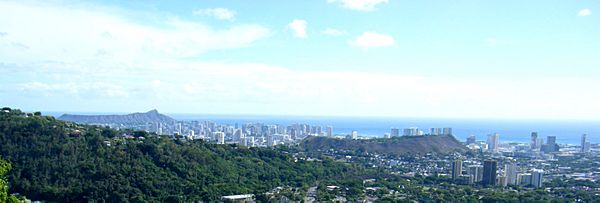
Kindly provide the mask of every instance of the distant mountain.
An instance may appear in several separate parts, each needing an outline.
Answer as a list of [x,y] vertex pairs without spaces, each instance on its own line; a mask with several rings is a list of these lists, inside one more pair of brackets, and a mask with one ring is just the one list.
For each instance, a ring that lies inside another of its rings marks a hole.
[[149,123],[158,122],[165,123],[172,122],[176,121],[176,120],[168,116],[158,113],[158,111],[154,109],[145,113],[135,113],[123,115],[82,115],[64,114],[57,119],[61,120],[87,124],[95,124],[118,123]]
[[310,151],[326,151],[330,149],[334,149],[340,151],[353,151],[372,152],[386,154],[402,155],[403,154],[417,154],[432,153],[430,152],[445,154],[453,152],[462,152],[466,151],[466,147],[464,146],[452,136],[404,136],[387,139],[352,140],[348,139],[339,139],[324,137],[310,137],[304,140],[301,144],[302,147]]

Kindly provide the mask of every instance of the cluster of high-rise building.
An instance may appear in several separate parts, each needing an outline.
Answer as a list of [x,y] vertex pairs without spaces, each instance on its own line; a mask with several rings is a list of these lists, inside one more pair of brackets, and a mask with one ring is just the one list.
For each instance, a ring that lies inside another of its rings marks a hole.
[[[166,135],[183,137],[189,139],[201,139],[220,144],[235,143],[246,146],[273,146],[279,144],[291,143],[309,136],[334,136],[332,126],[324,126],[304,124],[292,124],[287,126],[279,125],[271,125],[260,123],[256,123],[228,125],[219,124],[211,121],[179,121],[171,123],[156,123],[147,125],[140,127],[134,127],[134,129],[144,130],[149,132],[153,132],[159,135]],[[125,126],[130,128],[133,126]]]
[[[544,139],[539,137],[537,132],[532,132],[530,142],[528,147],[530,152],[539,152],[548,153],[559,152],[560,148],[559,144],[556,141],[556,136],[546,136],[546,141],[544,144]],[[475,135],[471,135],[466,139],[466,143],[469,148],[473,149],[477,148],[487,152],[494,153],[498,153],[501,147],[500,136],[498,133],[495,133],[487,135],[487,140],[484,142],[477,142]],[[582,136],[581,147],[582,145],[581,152],[589,152],[590,148],[590,143],[586,141],[586,136],[585,134]]]
[[[428,133],[426,133],[422,130],[416,127],[409,127],[411,128],[406,128],[402,130],[402,136],[416,136],[431,135],[435,136],[442,135],[453,135],[452,130],[452,128],[447,128],[449,127],[443,128],[430,128]],[[395,137],[400,136],[400,129],[398,128],[391,128],[390,135],[390,137]]]
[[530,147],[532,151],[540,151],[545,153],[558,152],[560,149],[559,145],[556,142],[556,136],[547,136],[545,145],[543,139],[538,137],[538,133],[536,132],[532,132],[531,135]]
[[[480,165],[470,165],[466,167],[466,170],[463,170],[463,160],[454,160],[452,163],[452,170],[451,175],[452,179],[465,183],[474,184],[480,184],[484,186],[500,186],[515,185],[537,187],[541,187],[543,183],[543,177],[544,173],[543,170],[535,169],[531,169],[527,172],[520,172],[516,163],[512,162],[507,162],[504,166],[503,170],[499,170],[498,162],[494,160],[486,160]],[[467,173],[464,176],[463,173]]]

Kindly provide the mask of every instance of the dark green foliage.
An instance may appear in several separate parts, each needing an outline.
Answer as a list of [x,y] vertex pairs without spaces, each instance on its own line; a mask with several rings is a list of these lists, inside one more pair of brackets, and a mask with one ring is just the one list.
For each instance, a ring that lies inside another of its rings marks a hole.
[[0,202],[6,202],[8,198],[8,183],[5,177],[6,173],[11,170],[11,165],[7,162],[1,159],[0,160]]
[[13,195],[9,195],[8,192],[9,184],[5,177],[7,172],[11,171],[11,164],[0,158],[0,203],[6,203],[4,202],[11,203],[15,203],[22,202]]
[[353,168],[327,159],[320,161],[296,161],[289,155],[268,148],[248,148],[231,145],[217,145],[196,141],[183,142],[139,132],[131,132],[137,137],[144,135],[145,139],[125,139],[118,136],[121,132],[99,127],[66,123],[47,116],[24,117],[20,111],[13,110],[9,113],[0,113],[0,155],[13,164],[13,169],[8,174],[8,179],[11,183],[10,192],[20,193],[33,200],[44,200],[66,202],[76,202],[94,200],[113,202],[134,201],[138,202],[151,201],[177,202],[206,201],[216,200],[225,195],[252,193],[261,194],[281,185],[289,185],[295,187],[312,184],[319,179],[329,179],[346,174],[353,174]]

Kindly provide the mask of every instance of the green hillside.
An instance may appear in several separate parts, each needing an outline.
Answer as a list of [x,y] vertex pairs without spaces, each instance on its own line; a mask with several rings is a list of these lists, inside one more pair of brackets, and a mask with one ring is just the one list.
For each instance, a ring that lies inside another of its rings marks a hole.
[[358,169],[326,159],[312,162],[299,160],[295,161],[291,155],[267,148],[248,148],[231,145],[220,145],[208,144],[202,141],[181,141],[149,135],[139,132],[128,132],[145,138],[125,139],[120,136],[123,132],[105,128],[67,123],[48,116],[33,115],[27,116],[18,110],[0,111],[0,157],[12,163],[12,170],[7,174],[10,185],[10,193],[19,193],[33,200],[41,200],[67,202],[96,200],[110,202],[121,202],[130,200],[134,202],[153,201],[209,201],[218,199],[223,195],[251,193],[257,194],[266,192],[276,187],[287,185],[297,187],[311,185],[317,180],[322,179],[344,178],[344,174],[355,174]]
[[452,136],[404,136],[387,139],[376,139],[362,140],[340,139],[321,137],[311,137],[304,140],[301,145],[304,148],[308,150],[317,150],[326,151],[330,149],[334,149],[340,151],[353,151],[388,154],[395,155],[413,154],[436,153],[445,154],[453,152],[465,152],[466,148]]

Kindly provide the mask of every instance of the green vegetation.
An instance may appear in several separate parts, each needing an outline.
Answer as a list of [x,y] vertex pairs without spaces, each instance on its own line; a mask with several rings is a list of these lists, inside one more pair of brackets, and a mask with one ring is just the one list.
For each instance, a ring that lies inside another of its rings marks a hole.
[[304,140],[301,144],[302,147],[309,151],[322,151],[333,150],[350,154],[377,153],[391,155],[425,154],[430,153],[448,154],[454,152],[467,152],[466,148],[452,136],[404,136],[400,137],[395,137],[388,139],[350,140],[352,139],[337,139],[325,137],[310,137]]
[[25,195],[33,200],[42,200],[66,202],[96,200],[112,202],[135,201],[209,201],[218,199],[224,195],[251,193],[263,193],[279,186],[306,187],[321,179],[347,178],[346,174],[358,174],[361,169],[327,159],[316,161],[297,160],[289,154],[266,148],[248,148],[231,145],[220,145],[208,144],[202,141],[182,141],[150,135],[142,132],[130,133],[146,138],[126,139],[117,136],[125,132],[105,128],[67,123],[45,116],[24,116],[19,110],[13,110],[9,113],[0,113],[0,155],[13,164],[13,169],[7,175],[12,184],[10,191]]
[[15,203],[20,201],[14,196],[8,194],[8,190],[9,186],[8,182],[5,177],[7,173],[11,170],[11,166],[9,163],[2,159],[0,159],[0,203],[8,202],[11,203]]

